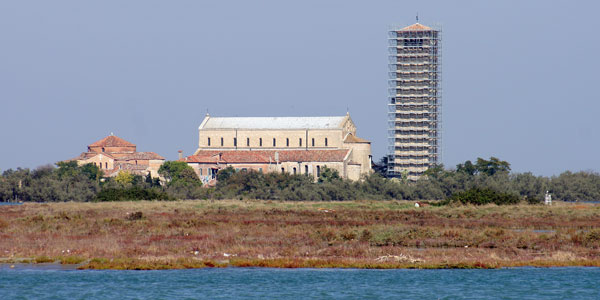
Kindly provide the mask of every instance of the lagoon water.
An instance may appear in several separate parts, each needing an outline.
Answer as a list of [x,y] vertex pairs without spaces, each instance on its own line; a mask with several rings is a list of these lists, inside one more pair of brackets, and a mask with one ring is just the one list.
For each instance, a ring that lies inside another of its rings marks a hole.
[[330,299],[334,298],[355,299],[566,299],[600,299],[600,268],[517,268],[493,270],[368,270],[346,269],[287,269],[241,268],[149,271],[89,271],[47,269],[20,267],[13,269],[2,267],[0,271],[0,299],[254,299],[258,298],[281,299]]

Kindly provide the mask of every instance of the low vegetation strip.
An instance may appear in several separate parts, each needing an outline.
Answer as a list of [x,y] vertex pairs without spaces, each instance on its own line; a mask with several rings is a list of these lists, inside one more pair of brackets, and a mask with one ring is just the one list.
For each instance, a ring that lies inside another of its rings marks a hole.
[[385,161],[381,162],[375,173],[363,177],[358,181],[345,180],[333,169],[323,167],[317,179],[305,174],[292,174],[275,172],[265,173],[253,171],[236,170],[230,167],[220,170],[216,176],[217,182],[215,186],[208,186],[202,183],[193,169],[184,162],[176,161],[165,162],[159,169],[160,178],[155,177],[134,175],[124,170],[114,177],[103,177],[102,170],[92,164],[78,166],[75,161],[57,163],[56,167],[49,165],[32,170],[27,169],[7,170],[0,175],[0,202],[60,202],[71,201],[82,202],[148,200],[205,199],[217,200],[228,199],[252,199],[290,201],[341,201],[367,199],[378,200],[443,200],[439,203],[500,204],[541,203],[548,191],[554,200],[571,201],[597,201],[600,197],[600,174],[592,172],[566,172],[553,177],[536,176],[530,173],[511,173],[509,163],[493,157],[488,160],[478,158],[475,164],[467,161],[453,169],[445,169],[442,165],[430,167],[422,178],[416,181],[407,180],[405,175],[398,178],[386,178]]
[[245,266],[295,268],[302,267],[409,268],[493,268],[515,266],[600,266],[600,204],[558,203],[552,206],[519,204],[507,206],[487,205],[434,206],[422,201],[418,208],[408,201],[287,202],[283,201],[198,200],[161,202],[37,203],[0,207],[0,261],[17,262],[78,264],[79,268],[110,269],[155,269]]

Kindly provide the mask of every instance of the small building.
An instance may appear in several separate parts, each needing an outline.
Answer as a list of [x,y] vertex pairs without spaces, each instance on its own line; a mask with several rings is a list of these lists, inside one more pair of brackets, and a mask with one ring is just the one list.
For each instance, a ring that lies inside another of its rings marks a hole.
[[137,146],[123,139],[111,134],[111,135],[93,143],[87,146],[88,151],[81,153],[78,157],[68,160],[71,161],[75,160],[80,165],[91,163],[99,167],[103,172],[105,177],[111,177],[116,176],[119,172],[124,170],[136,175],[140,175],[145,176],[149,173],[153,177],[158,177],[158,170],[165,160],[165,158],[153,152],[137,152]]
[[359,180],[362,175],[371,174],[371,143],[356,136],[356,127],[348,114],[344,116],[322,117],[213,117],[207,115],[199,127],[199,144],[195,154],[182,159],[195,169],[199,177],[206,183],[214,179],[216,172],[229,166],[239,170],[253,170],[261,172],[286,172],[292,174],[308,174],[317,178],[321,169],[325,166],[337,170],[344,179]]

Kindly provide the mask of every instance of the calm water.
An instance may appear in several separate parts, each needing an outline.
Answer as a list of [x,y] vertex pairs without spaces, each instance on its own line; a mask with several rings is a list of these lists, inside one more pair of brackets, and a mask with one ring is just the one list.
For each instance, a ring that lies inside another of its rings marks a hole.
[[0,299],[212,299],[249,299],[258,298],[281,299],[323,299],[338,298],[361,299],[572,299],[600,299],[600,268],[555,268],[549,269],[527,268],[492,270],[353,270],[331,269],[274,269],[240,268],[157,271],[91,271],[28,269],[8,269],[4,266],[0,271]]

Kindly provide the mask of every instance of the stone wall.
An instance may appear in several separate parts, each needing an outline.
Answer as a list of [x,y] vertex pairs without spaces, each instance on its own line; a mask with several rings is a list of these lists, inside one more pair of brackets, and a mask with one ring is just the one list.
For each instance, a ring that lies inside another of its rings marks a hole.
[[[206,150],[220,149],[227,150],[245,150],[288,149],[337,149],[342,148],[343,140],[342,130],[338,129],[324,130],[260,130],[213,129],[209,130],[199,130],[199,150]],[[234,143],[234,138],[237,138],[237,147]],[[273,139],[277,140],[274,147],[273,143]],[[210,137],[210,145],[207,141]],[[262,147],[259,140],[262,139]],[[302,145],[300,145],[300,139],[302,139]],[[220,143],[222,138],[223,144]],[[287,142],[289,139],[289,146]]]

